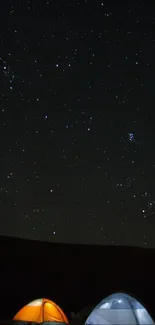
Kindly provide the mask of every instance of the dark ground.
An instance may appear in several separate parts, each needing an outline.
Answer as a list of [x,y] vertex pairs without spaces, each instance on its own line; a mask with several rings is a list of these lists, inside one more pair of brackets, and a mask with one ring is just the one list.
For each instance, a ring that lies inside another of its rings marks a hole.
[[87,305],[95,305],[106,296],[115,291],[124,291],[136,297],[148,310],[155,320],[155,302],[154,298],[155,292],[155,250],[144,249],[140,248],[87,246],[77,245],[67,245],[37,242],[26,240],[0,237],[0,307],[1,319],[11,319],[18,310],[25,304],[36,298],[45,297],[55,301],[64,310],[69,318],[72,311],[77,312]]

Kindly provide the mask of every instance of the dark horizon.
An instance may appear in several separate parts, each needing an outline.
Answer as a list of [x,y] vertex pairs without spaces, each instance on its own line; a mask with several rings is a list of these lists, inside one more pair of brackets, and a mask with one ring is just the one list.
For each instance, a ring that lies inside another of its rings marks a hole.
[[42,245],[50,247],[62,247],[62,246],[67,248],[71,247],[77,249],[83,248],[90,249],[90,248],[97,249],[114,249],[112,250],[118,249],[122,250],[122,251],[127,249],[131,251],[151,252],[155,252],[155,248],[149,247],[143,246],[145,247],[140,246],[126,245],[116,245],[112,244],[108,245],[96,244],[84,243],[68,242],[64,242],[52,241],[54,242],[49,241],[23,237],[7,235],[0,235],[0,242],[8,245],[9,241],[11,243],[16,243],[21,242],[26,244],[26,246],[30,245],[34,247],[40,246]]
[[43,297],[48,298],[56,302],[64,311],[69,318],[72,312],[79,312],[86,306],[90,305],[94,306],[100,302],[103,298],[114,292],[125,292],[133,296],[142,303],[149,312],[155,319],[154,304],[153,298],[155,287],[154,281],[155,267],[153,262],[155,258],[155,250],[143,248],[112,247],[81,245],[67,245],[35,241],[4,237],[0,237],[0,259],[1,263],[0,292],[0,312],[1,318],[8,319],[14,316],[17,311],[26,304],[35,299]]

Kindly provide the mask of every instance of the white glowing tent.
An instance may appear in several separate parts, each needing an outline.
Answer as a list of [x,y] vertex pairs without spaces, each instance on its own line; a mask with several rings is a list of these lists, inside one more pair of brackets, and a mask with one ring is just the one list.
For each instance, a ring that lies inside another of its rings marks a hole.
[[86,320],[85,325],[103,325],[107,324],[112,325],[119,325],[124,324],[128,325],[137,324],[141,324],[145,325],[150,324],[155,324],[147,311],[142,304],[141,304],[134,298],[126,294],[122,293],[115,293],[102,300],[94,309]]

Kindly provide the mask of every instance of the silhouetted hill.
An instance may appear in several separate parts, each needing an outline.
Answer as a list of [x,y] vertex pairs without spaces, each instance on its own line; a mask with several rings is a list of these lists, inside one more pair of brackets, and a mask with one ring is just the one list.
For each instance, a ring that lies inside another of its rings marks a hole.
[[155,307],[154,298],[155,286],[154,282],[155,274],[155,268],[154,264],[155,256],[155,250],[151,249],[121,247],[91,246],[49,243],[6,237],[0,237],[0,283],[1,315],[12,317],[23,305],[36,298],[41,297],[47,297],[53,300],[61,306],[67,314],[72,311],[78,311],[87,305],[97,303],[107,295],[115,291],[125,291],[133,295],[143,303],[153,316]]

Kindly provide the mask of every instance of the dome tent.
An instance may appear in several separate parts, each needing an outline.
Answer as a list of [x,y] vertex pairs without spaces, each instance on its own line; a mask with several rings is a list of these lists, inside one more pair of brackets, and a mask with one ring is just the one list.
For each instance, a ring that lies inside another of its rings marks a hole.
[[145,324],[143,325],[151,324],[155,324],[146,309],[134,298],[126,294],[122,293],[115,293],[102,300],[94,309],[87,319],[85,323],[85,325],[99,325],[112,324],[116,325],[125,324],[129,325],[136,324]]
[[31,302],[27,305],[20,309],[18,313],[14,316],[13,321],[19,324],[20,323],[38,323],[36,324],[41,323],[47,324],[45,323],[58,324],[68,324],[68,322],[67,318],[64,313],[59,306],[57,306],[54,302],[47,299],[38,299]]

